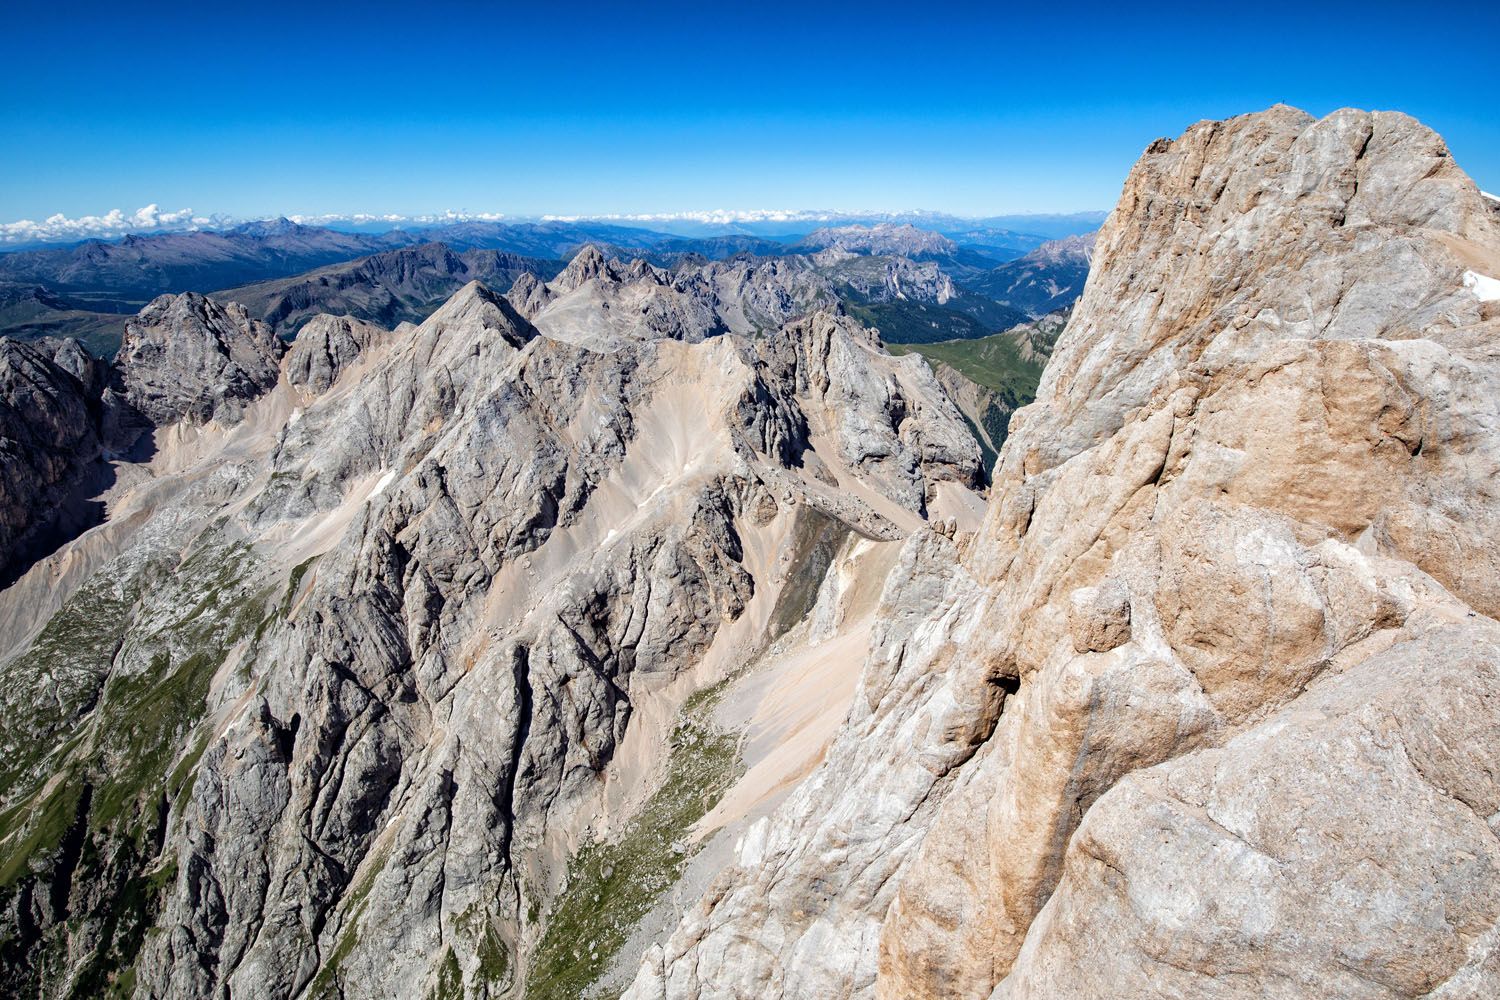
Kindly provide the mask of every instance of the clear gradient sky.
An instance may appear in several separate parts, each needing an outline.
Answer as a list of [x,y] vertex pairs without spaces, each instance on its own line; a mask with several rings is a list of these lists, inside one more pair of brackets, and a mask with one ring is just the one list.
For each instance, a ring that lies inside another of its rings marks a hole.
[[6,37],[0,105],[0,221],[161,205],[234,215],[464,211],[580,214],[732,209],[940,210],[969,215],[1110,208],[1128,167],[1153,137],[1176,134],[1195,120],[1252,111],[1282,100],[1321,115],[1344,105],[1408,111],[1443,133],[1461,164],[1488,190],[1500,186],[1500,2],[1418,4],[1275,2],[1109,5],[886,3],[840,6],[755,0],[690,3],[428,3],[84,4],[6,0],[0,11]]

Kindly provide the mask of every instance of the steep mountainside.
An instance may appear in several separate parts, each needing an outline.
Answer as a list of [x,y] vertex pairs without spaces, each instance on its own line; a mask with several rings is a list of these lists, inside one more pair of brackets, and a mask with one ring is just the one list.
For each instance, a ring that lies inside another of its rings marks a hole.
[[78,484],[104,471],[97,466],[104,448],[100,414],[104,375],[102,368],[76,341],[41,341],[27,344],[0,338],[0,587],[11,582],[21,567],[47,543],[49,534],[86,525],[87,517],[67,516],[70,496]]
[[1500,274],[1500,220],[1434,134],[1401,114],[1342,111],[1320,121],[1279,107],[1152,144],[1099,237],[1095,273],[1044,374],[1037,401],[1014,417],[982,530],[956,543],[927,532],[911,539],[885,589],[882,625],[850,712],[822,765],[775,814],[747,830],[725,872],[642,967],[628,997],[1264,997],[1481,997],[1500,991],[1494,944],[1500,909],[1500,743],[1499,509],[1492,486],[1500,456],[1500,310],[1471,275]]
[[967,420],[980,443],[987,468],[992,468],[1006,437],[1011,413],[1034,399],[1043,369],[1072,310],[1064,309],[996,334],[975,339],[906,344],[887,341],[890,352],[898,356],[915,352],[927,359],[945,390]]
[[917,257],[924,254],[945,255],[955,252],[958,248],[953,241],[937,233],[921,229],[909,224],[882,223],[871,226],[855,225],[817,229],[795,245],[798,249],[809,252],[828,249],[836,249],[855,253]]
[[1048,242],[1018,259],[1001,265],[985,273],[966,277],[964,281],[966,287],[1035,318],[1072,305],[1082,293],[1092,258],[1096,235],[1091,233]]
[[728,332],[746,335],[779,327],[788,320],[822,309],[838,309],[838,299],[831,286],[801,258],[737,258],[669,272],[641,260],[621,263],[590,244],[576,255],[556,278],[544,285],[527,276],[519,280],[509,296],[521,311],[547,336],[596,349],[612,349],[627,340],[668,338],[693,342]]
[[[879,223],[871,226],[852,225],[819,229],[789,247],[793,252],[811,253],[829,251],[866,255],[907,258],[914,261],[938,263],[950,277],[962,279],[984,273],[1014,254],[1005,251],[995,252],[984,244],[960,245],[942,234],[908,224]],[[1025,246],[1033,246],[1041,240],[1026,240]]]
[[[663,889],[727,849],[732,833],[811,766],[846,703],[875,602],[867,582],[925,516],[977,518],[978,449],[925,365],[889,356],[850,319],[814,308],[782,326],[759,326],[790,306],[770,264],[736,263],[681,279],[586,251],[549,287],[535,327],[507,300],[471,282],[421,325],[388,332],[350,319],[315,318],[288,351],[241,308],[190,295],[159,300],[132,323],[108,389],[144,418],[150,461],[118,463],[106,521],[40,562],[0,595],[6,769],[0,777],[0,894],[9,927],[0,964],[19,994],[272,997],[478,995],[570,997],[641,953],[627,938],[641,918],[676,919]],[[740,748],[739,731],[785,732],[796,737]],[[638,301],[662,306],[644,320],[610,318]],[[744,715],[733,727],[714,714],[720,702]],[[753,666],[754,684],[725,687]]]
[[1008,327],[1026,319],[1022,313],[955,285],[952,277],[936,260],[917,261],[901,256],[856,254],[842,249],[826,249],[811,256],[815,269],[833,284],[848,304],[872,325],[879,327],[886,342],[904,342],[967,336],[969,330],[988,332]]

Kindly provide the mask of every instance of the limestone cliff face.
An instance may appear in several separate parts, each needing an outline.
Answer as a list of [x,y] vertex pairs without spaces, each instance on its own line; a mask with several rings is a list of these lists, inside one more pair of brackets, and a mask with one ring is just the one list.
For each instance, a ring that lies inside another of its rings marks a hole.
[[874,644],[851,711],[825,762],[774,816],[749,829],[716,886],[643,966],[628,997],[1486,996],[1500,988],[1494,948],[1500,897],[1496,587],[1500,313],[1465,274],[1500,274],[1500,219],[1431,131],[1401,114],[1342,111],[1320,121],[1280,106],[1262,114],[1202,124],[1147,149],[1102,232],[1089,285],[1047,369],[1036,403],[1015,415],[982,530],[958,547],[932,535],[914,538],[886,585],[887,629]]
[[32,345],[0,337],[0,580],[8,576],[30,537],[45,526],[71,486],[101,451],[97,412],[101,367],[74,341],[43,341]]
[[[571,995],[606,972],[629,931],[698,850],[690,829],[736,779],[736,742],[687,702],[735,674],[809,615],[830,562],[853,542],[887,546],[980,481],[979,453],[956,410],[918,359],[895,359],[850,318],[821,311],[760,337],[741,337],[675,313],[674,337],[614,332],[606,350],[543,334],[506,298],[472,283],[419,326],[383,331],[349,319],[314,318],[287,354],[241,311],[194,297],[154,303],[132,327],[116,384],[157,422],[153,461],[124,467],[108,521],[42,564],[1,600],[20,635],[6,673],[0,903],[17,931],[0,949],[0,964],[27,992],[47,996],[131,987],[140,998]],[[596,270],[583,254],[558,287],[599,291],[598,308],[662,292],[662,274],[642,264]],[[71,595],[49,620],[19,624],[37,581],[77,564]],[[637,831],[661,809],[670,815],[633,849],[599,866],[599,845]],[[736,304],[779,294],[733,278]],[[678,280],[691,291],[715,281],[715,270]],[[615,902],[575,913],[587,890]]]
[[610,349],[634,339],[669,339],[693,342],[726,333],[745,335],[774,330],[790,320],[821,310],[838,310],[838,299],[828,282],[803,258],[740,259],[712,262],[699,267],[668,271],[639,260],[624,263],[605,256],[596,246],[586,245],[559,275],[544,286],[533,279],[521,278],[511,294],[519,309],[551,337],[598,349]]
[[186,418],[200,423],[212,419],[234,421],[242,407],[275,384],[279,360],[286,347],[264,323],[251,319],[243,307],[236,304],[221,305],[197,293],[159,296],[126,326],[122,345],[116,360],[124,399],[154,425],[161,426]]

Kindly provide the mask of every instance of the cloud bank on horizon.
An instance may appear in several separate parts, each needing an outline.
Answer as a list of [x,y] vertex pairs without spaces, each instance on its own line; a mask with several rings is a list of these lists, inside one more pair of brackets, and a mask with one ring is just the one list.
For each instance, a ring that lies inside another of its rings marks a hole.
[[[393,213],[315,214],[286,214],[285,219],[301,225],[375,227],[431,226],[465,222],[551,222],[570,223],[586,221],[620,224],[655,224],[692,223],[717,226],[776,223],[826,223],[852,219],[920,220],[926,218],[956,218],[947,214],[917,210],[895,211],[850,211],[770,209],[734,210],[721,209],[700,211],[521,216],[489,212],[448,211],[413,215]],[[246,218],[221,214],[199,215],[189,208],[166,212],[154,203],[130,213],[115,208],[101,215],[88,215],[72,218],[58,212],[40,221],[25,219],[0,224],[0,248],[76,242],[92,239],[116,240],[125,236],[198,231],[225,231],[249,222],[262,221],[273,217]]]
[[87,215],[72,219],[59,212],[39,221],[24,219],[0,224],[0,244],[39,242],[59,242],[97,238],[119,237],[135,233],[188,230],[220,227],[229,221],[221,216],[196,216],[191,208],[168,212],[162,212],[157,204],[150,204],[128,215],[119,209],[113,209],[102,215]]

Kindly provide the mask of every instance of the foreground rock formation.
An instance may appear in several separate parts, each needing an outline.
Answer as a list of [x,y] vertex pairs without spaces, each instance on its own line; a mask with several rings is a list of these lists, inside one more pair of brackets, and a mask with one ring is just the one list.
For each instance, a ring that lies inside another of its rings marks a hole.
[[[243,311],[190,295],[157,300],[135,324],[113,370],[80,368],[71,349],[5,346],[0,417],[31,435],[5,459],[25,474],[0,508],[9,532],[76,473],[50,460],[63,445],[111,463],[104,519],[0,589],[0,974],[17,995],[170,998],[472,997],[799,998],[1190,996],[1488,997],[1500,991],[1500,569],[1499,306],[1486,289],[1500,270],[1500,218],[1430,132],[1404,115],[1345,111],[1321,120],[1278,107],[1152,144],[1099,237],[1088,289],[1057,343],[1035,403],[1014,415],[986,503],[978,446],[924,361],[887,355],[804,262],[734,260],[669,271],[584,250],[551,282],[524,273],[507,296],[470,283],[417,327],[314,317],[289,351]],[[152,446],[126,455],[108,449],[132,429]]]
[[1099,235],[1095,272],[1045,374],[1037,403],[1015,416],[982,531],[960,547],[930,535],[913,538],[887,585],[885,622],[828,760],[775,815],[749,830],[715,888],[644,965],[628,997],[676,997],[1490,996],[1500,989],[1496,921],[1500,914],[1500,717],[1495,545],[1500,313],[1465,276],[1500,274],[1500,219],[1433,133],[1401,114],[1342,111],[1321,121],[1279,107],[1154,143],[1129,177],[1119,206]]

